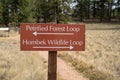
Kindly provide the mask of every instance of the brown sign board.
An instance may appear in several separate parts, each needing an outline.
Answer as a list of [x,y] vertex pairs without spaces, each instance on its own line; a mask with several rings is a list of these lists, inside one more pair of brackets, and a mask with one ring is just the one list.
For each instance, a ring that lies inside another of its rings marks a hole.
[[83,24],[42,24],[36,23],[38,24],[34,23],[22,23],[20,26],[20,40],[21,50],[24,51],[84,51],[85,49],[85,25]]

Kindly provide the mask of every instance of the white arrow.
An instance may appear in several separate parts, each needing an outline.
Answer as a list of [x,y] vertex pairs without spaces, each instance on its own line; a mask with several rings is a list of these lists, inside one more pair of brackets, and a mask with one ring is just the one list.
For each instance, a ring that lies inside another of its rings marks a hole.
[[39,34],[44,35],[74,35],[74,33],[39,33],[35,31],[34,33],[33,31],[33,35],[36,36]]
[[42,46],[34,46],[32,47],[37,49],[38,48],[52,48],[59,49],[57,48],[63,49],[67,48],[71,50],[75,47],[72,46],[66,47],[55,46],[53,47]]

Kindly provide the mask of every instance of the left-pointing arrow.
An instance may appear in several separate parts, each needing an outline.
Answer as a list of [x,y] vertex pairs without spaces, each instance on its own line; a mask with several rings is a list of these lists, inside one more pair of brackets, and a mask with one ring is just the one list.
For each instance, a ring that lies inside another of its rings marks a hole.
[[71,50],[75,47],[71,46],[65,47],[57,46],[53,46],[49,47],[45,46],[33,46],[33,48],[39,49],[39,48],[43,49],[47,48],[51,49],[49,48],[59,49],[57,48],[62,49],[66,49],[67,48]]
[[36,36],[37,36],[37,32],[33,32],[33,35]]
[[74,35],[74,33],[39,33],[35,31],[34,33],[33,31],[33,35],[36,36],[39,34],[40,36],[40,34],[43,35]]

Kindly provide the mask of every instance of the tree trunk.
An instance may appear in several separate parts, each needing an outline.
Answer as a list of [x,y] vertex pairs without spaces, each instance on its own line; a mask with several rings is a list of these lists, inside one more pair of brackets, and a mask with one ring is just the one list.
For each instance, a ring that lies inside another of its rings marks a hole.
[[118,6],[117,14],[119,15],[120,11],[120,0],[118,0],[117,4]]
[[96,10],[95,5],[95,1],[93,1],[93,18],[97,18],[95,17],[96,15]]
[[81,8],[80,11],[81,9],[80,21],[83,22],[83,7],[84,5],[82,0]]
[[36,22],[39,23],[40,23],[40,16],[37,16],[37,18]]
[[44,15],[44,23],[47,23],[47,17],[48,16]]
[[101,15],[100,13],[100,20],[102,23],[104,16],[104,1],[102,0],[100,0],[100,4],[101,2],[100,6],[101,10],[100,11]]
[[90,2],[88,2],[87,14],[87,19],[90,19]]
[[112,2],[108,2],[108,9],[109,7],[108,12],[108,21],[111,22],[111,18],[112,10]]

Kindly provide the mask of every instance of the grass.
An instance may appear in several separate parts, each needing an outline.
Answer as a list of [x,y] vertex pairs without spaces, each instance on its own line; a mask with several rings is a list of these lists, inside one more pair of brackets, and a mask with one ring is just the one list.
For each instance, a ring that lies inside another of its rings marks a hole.
[[[48,64],[44,59],[39,56],[38,52],[32,51],[20,51],[20,42],[19,35],[12,31],[10,33],[10,37],[5,37],[6,33],[6,32],[2,31],[4,32],[1,32],[2,36],[0,38],[0,80],[47,80],[47,64]],[[59,74],[58,72],[57,79],[58,80],[63,80]]]
[[73,66],[74,66],[77,71],[78,69],[79,74],[80,73],[85,77],[89,78],[91,80],[113,80],[113,76],[110,74],[104,73],[96,69],[94,66],[86,64],[85,62],[75,59],[73,59],[73,57],[69,55],[62,55],[64,54],[60,55],[62,54],[57,55],[69,63]]
[[120,80],[120,25],[118,24],[109,24],[97,23],[89,24],[90,23],[86,24],[86,49],[85,51],[71,52],[59,52],[59,56],[66,60],[68,62],[75,67],[78,71],[78,72],[82,73],[85,77],[89,77],[90,80]]
[[25,51],[27,52],[21,51],[20,52],[19,41],[19,37],[9,38],[8,37],[4,38],[2,38],[4,37],[0,38],[0,80],[47,80],[47,65],[45,65],[44,61],[41,57],[40,59],[39,53],[38,55],[37,52],[31,52]]

